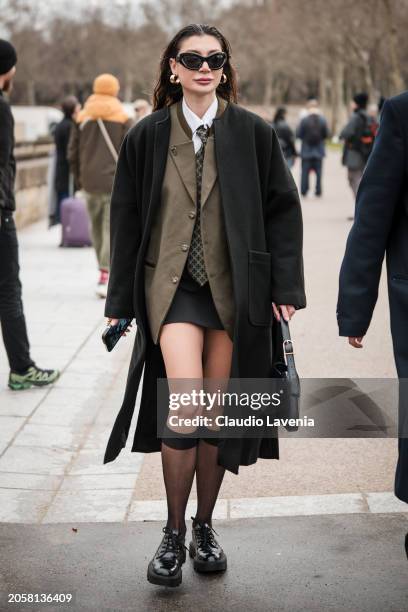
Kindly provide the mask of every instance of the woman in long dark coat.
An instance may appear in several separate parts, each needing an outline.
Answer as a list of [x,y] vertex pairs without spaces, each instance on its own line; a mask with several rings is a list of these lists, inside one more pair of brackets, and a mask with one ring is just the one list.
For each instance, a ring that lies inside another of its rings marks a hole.
[[272,125],[278,137],[283,154],[290,168],[292,168],[298,155],[296,148],[294,132],[286,121],[286,108],[282,107],[278,107],[273,118]]
[[65,116],[56,127],[54,134],[54,138],[56,146],[56,160],[55,187],[57,194],[57,205],[55,214],[55,218],[51,220],[51,225],[61,222],[60,216],[61,206],[61,201],[69,196],[69,164],[67,154],[68,144],[76,113],[80,110],[80,104],[75,96],[67,96],[62,103],[62,110]]
[[181,583],[181,567],[185,560],[185,511],[194,476],[197,480],[198,508],[193,523],[190,551],[196,571],[225,570],[227,557],[214,537],[210,521],[225,469],[238,473],[239,465],[250,465],[260,458],[278,458],[278,439],[269,437],[245,437],[214,439],[204,436],[193,438],[178,430],[179,436],[170,437],[168,423],[158,429],[156,379],[165,378],[173,390],[178,380],[190,379],[207,381],[234,378],[270,378],[272,370],[272,326],[281,314],[288,320],[297,309],[305,307],[302,250],[302,217],[297,189],[283,157],[275,131],[261,118],[236,104],[236,75],[231,63],[229,43],[215,27],[193,24],[184,28],[173,38],[162,55],[159,78],[155,89],[153,113],[129,130],[121,148],[111,201],[111,269],[105,313],[114,325],[119,318],[136,318],[137,330],[124,399],[106,448],[105,462],[114,460],[126,443],[143,368],[144,374],[139,413],[132,451],[147,452],[161,451],[169,515],[162,542],[148,567],[148,579],[153,583],[175,586]]

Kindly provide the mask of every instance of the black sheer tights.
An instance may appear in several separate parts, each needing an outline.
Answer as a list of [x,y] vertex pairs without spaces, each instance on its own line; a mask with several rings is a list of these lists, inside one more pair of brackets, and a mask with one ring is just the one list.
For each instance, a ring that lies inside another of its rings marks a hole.
[[167,499],[168,513],[167,525],[178,530],[182,533],[186,532],[185,517],[185,512],[195,473],[196,473],[197,495],[197,508],[196,519],[211,524],[212,515],[224,474],[226,469],[217,464],[218,446],[200,439],[196,445],[187,449],[173,448],[162,441],[161,450],[163,473]]

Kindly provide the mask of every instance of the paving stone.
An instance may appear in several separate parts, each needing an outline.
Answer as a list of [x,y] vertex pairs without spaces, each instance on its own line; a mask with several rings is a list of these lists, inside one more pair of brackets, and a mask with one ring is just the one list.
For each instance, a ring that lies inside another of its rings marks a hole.
[[17,392],[6,389],[0,389],[0,416],[27,416],[32,413],[35,408],[40,404],[50,391],[49,389],[44,389],[36,388],[34,389],[26,390],[21,392]]
[[367,494],[367,502],[371,513],[392,513],[397,512],[408,513],[408,504],[403,502],[395,497],[394,493],[390,492],[375,492]]
[[124,449],[115,460],[109,463],[103,465],[103,460],[105,447],[98,449],[86,449],[82,450],[78,453],[70,470],[70,475],[103,474],[137,474],[140,469],[141,464],[143,460],[143,453],[132,453]]
[[16,438],[15,443],[18,446],[63,448],[67,450],[74,450],[79,447],[83,433],[80,427],[76,428],[59,425],[53,425],[33,423],[27,423],[23,428]]
[[53,495],[53,491],[38,491],[11,489],[0,489],[0,522],[25,523],[35,523],[39,522],[51,501]]
[[16,433],[23,425],[25,420],[24,417],[12,417],[0,416],[0,454],[6,448],[10,441]]
[[75,491],[84,490],[95,490],[102,489],[106,490],[125,489],[134,489],[137,478],[137,474],[128,474],[101,474],[79,475],[69,475],[65,477],[62,483],[61,490],[71,490]]
[[95,521],[98,522],[116,522],[124,520],[127,506],[131,498],[132,493],[131,489],[104,489],[100,490],[88,490],[62,491],[58,493],[49,508],[43,520],[44,523],[79,522]]
[[0,471],[7,472],[35,473],[55,475],[63,474],[67,467],[73,456],[73,452],[64,449],[56,448],[44,448],[14,445],[9,447],[0,459]]
[[332,495],[291,496],[283,497],[234,499],[230,501],[230,518],[245,518],[275,516],[285,516],[333,514],[363,513],[368,511],[365,501],[362,495],[358,494],[330,494]]
[[44,474],[31,474],[11,472],[0,472],[0,488],[39,490],[54,490],[58,488],[62,482],[63,476],[51,476]]

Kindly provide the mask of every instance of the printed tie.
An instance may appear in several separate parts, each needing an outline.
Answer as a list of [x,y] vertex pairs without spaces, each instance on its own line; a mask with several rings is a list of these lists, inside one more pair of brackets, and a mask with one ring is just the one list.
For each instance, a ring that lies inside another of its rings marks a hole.
[[209,134],[209,128],[204,125],[200,125],[196,131],[202,142],[202,145],[196,154],[196,220],[193,231],[192,238],[187,260],[187,268],[191,276],[202,286],[208,279],[205,266],[201,233],[201,197],[202,177],[205,146],[207,142]]

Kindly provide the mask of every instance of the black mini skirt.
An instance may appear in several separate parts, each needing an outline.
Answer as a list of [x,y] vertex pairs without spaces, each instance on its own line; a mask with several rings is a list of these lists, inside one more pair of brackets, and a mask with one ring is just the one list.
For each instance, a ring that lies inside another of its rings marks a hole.
[[188,322],[201,326],[214,329],[225,329],[220,319],[215,306],[208,280],[204,285],[200,286],[189,274],[185,266],[177,289],[169,309],[163,323]]

